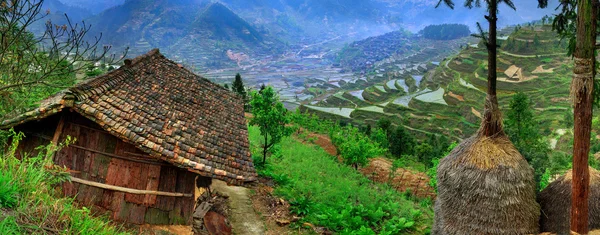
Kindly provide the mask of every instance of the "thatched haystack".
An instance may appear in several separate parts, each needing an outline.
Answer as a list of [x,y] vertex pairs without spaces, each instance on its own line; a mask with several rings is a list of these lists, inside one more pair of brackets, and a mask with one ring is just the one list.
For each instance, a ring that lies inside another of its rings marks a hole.
[[503,132],[488,138],[480,133],[466,140],[458,146],[445,158],[441,160],[437,171],[438,175],[438,195],[435,210],[435,219],[432,234],[537,234],[540,213],[539,206],[536,202],[534,175],[533,170]]
[[[539,195],[538,200],[540,204],[542,212],[540,220],[540,230],[543,232],[550,232],[560,234],[570,234],[570,217],[571,203],[572,181],[572,171],[569,171],[547,186]],[[589,209],[589,230],[600,229],[600,172],[590,167],[590,182]]]

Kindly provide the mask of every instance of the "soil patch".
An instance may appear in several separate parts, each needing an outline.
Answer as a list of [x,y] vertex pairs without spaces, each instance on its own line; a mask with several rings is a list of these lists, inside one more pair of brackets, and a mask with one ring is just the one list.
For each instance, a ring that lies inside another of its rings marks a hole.
[[139,234],[148,235],[162,235],[166,234],[183,235],[193,235],[192,228],[191,226],[177,225],[168,226],[154,225],[143,225],[139,227]]
[[543,68],[543,65],[541,65],[537,67],[532,73],[552,73],[554,72],[554,68],[546,69]]
[[382,158],[375,158],[370,160],[370,163],[365,167],[360,170],[364,175],[376,182],[391,184],[398,192],[404,192],[410,190],[413,195],[422,198],[436,198],[435,190],[429,185],[430,179],[425,173],[419,172],[414,172],[404,169],[399,169],[393,174],[391,174],[392,163],[390,160]]
[[471,110],[473,114],[479,118],[483,118],[482,117],[481,113],[474,108],[473,106],[472,109],[473,110]]
[[456,94],[454,94],[454,93],[450,91],[448,94],[450,96],[462,102],[464,102],[465,101],[463,96]]
[[[254,194],[251,197],[252,203],[254,210],[260,214],[264,221],[266,228],[266,235],[277,235],[298,234],[302,234],[303,232],[289,228],[290,224],[299,220],[300,218],[292,215],[289,211],[290,204],[286,201],[273,195],[273,188],[264,184],[260,184],[253,187]],[[260,179],[263,181],[267,179]]]

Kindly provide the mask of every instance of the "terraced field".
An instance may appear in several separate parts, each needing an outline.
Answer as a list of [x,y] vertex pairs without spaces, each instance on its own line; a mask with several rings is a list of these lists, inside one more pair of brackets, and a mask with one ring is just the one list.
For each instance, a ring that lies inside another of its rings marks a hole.
[[[476,41],[465,41],[461,44],[472,44],[459,51],[436,56],[429,56],[417,53],[405,56],[405,58],[420,58],[409,62],[399,55],[376,63],[372,73],[367,74],[365,82],[345,90],[348,85],[341,87],[345,98],[352,101],[357,106],[336,106],[329,102],[321,102],[309,107],[309,111],[326,115],[335,115],[352,120],[359,125],[369,123],[373,125],[379,118],[388,117],[394,124],[406,126],[417,135],[431,133],[442,134],[460,139],[472,135],[478,128],[483,107],[487,82],[487,53],[484,47],[478,46]],[[498,66],[499,71],[498,92],[500,106],[505,112],[512,97],[516,92],[525,92],[532,100],[538,120],[548,134],[564,128],[561,123],[564,113],[570,106],[568,87],[571,79],[572,63],[571,59],[565,55],[564,45],[557,41],[557,36],[551,30],[551,25],[524,27],[501,40],[503,43],[499,51]],[[536,37],[541,38],[538,47],[527,47],[527,40]],[[556,146],[557,139],[549,138],[549,143]]]

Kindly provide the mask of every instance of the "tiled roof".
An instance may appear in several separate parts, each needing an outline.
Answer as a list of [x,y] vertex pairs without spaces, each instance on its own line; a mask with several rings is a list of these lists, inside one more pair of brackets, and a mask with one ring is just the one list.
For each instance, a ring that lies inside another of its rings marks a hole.
[[99,124],[105,130],[127,142],[131,143],[150,155],[204,176],[220,179],[236,184],[256,180],[256,174],[250,154],[246,121],[244,117],[243,102],[232,93],[218,85],[189,71],[164,57],[158,50],[154,49],[147,54],[125,62],[124,66],[106,74],[77,85],[42,102],[39,108],[0,123],[0,128],[4,129],[29,121],[43,118],[58,112],[65,107],[70,107],[87,118]]

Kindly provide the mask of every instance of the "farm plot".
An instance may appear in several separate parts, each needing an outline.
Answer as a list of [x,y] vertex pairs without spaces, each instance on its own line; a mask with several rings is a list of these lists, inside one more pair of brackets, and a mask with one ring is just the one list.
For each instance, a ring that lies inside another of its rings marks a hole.
[[407,95],[400,97],[393,101],[393,104],[400,105],[407,107],[411,100],[414,98],[414,97],[433,91],[428,88],[425,89],[416,93]]
[[396,81],[397,86],[401,87],[405,92],[409,92],[409,86],[407,85],[405,80],[401,79],[397,80]]
[[448,105],[447,104],[443,97],[445,92],[443,88],[441,88],[437,90],[432,92],[423,94],[415,97],[415,99],[417,99],[424,102],[431,103],[436,103],[444,105]]
[[359,108],[356,110],[359,110],[371,112],[382,113],[382,114],[384,113],[384,109],[383,107],[375,106],[368,106],[366,107]]
[[353,91],[347,92],[351,95],[363,101],[365,101],[364,97],[363,96],[364,90],[356,90],[358,91]]
[[305,105],[307,108],[319,111],[336,115],[348,118],[352,118],[350,117],[351,113],[356,109],[346,108],[330,108],[314,106],[309,105]]
[[395,84],[396,84],[397,80],[391,80],[387,82],[386,85],[389,89],[394,90],[398,90]]

